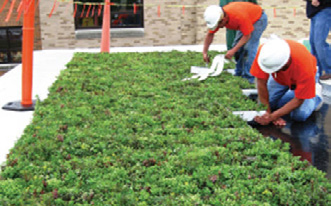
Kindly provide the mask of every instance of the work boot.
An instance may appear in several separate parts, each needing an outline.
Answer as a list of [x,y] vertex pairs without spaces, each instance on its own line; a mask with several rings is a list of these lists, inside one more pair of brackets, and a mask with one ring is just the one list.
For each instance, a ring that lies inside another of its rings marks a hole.
[[331,79],[331,74],[325,74],[321,76],[320,75],[320,80],[327,80]]

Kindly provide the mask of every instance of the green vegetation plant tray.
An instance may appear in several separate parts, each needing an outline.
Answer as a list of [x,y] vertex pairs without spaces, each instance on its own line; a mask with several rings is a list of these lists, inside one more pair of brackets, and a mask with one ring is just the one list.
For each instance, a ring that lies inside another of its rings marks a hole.
[[[239,117],[232,114],[232,111],[265,109],[243,95],[241,89],[250,87],[248,82],[225,72],[216,77],[210,77],[204,81],[180,81],[188,75],[192,65],[203,66],[201,53],[172,51],[172,52],[92,54],[88,53],[77,53],[50,89],[49,97],[41,102],[37,102],[32,122],[27,128],[10,153],[0,175],[0,202],[2,206],[13,205],[121,205],[251,205],[326,205],[330,200],[330,185],[324,173],[290,154],[288,144],[266,138],[250,127]],[[228,69],[234,65],[224,65]]]

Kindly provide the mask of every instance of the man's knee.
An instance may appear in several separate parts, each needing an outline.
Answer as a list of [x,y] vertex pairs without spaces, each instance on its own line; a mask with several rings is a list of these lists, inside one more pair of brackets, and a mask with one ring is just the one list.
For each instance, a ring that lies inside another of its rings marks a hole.
[[312,112],[311,110],[306,108],[301,108],[301,107],[295,110],[291,113],[291,118],[296,121],[305,121],[311,116]]

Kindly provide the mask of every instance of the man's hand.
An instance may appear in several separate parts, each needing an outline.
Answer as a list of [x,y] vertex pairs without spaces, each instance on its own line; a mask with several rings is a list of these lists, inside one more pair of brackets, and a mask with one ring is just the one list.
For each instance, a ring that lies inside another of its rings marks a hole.
[[271,122],[276,126],[281,126],[281,127],[286,125],[286,121],[284,119],[280,118],[280,117],[274,120],[273,116],[269,113],[268,112],[262,115],[263,116],[258,116],[254,117],[254,121],[255,121],[260,124],[263,125],[267,125],[271,123]]
[[207,63],[211,62],[210,61],[210,59],[207,53],[203,53],[203,60]]
[[275,120],[274,119],[273,124],[277,126],[282,127],[286,125],[286,121],[284,119],[280,118],[279,118]]
[[318,7],[320,4],[319,0],[312,0],[312,5],[316,7]]
[[254,117],[254,121],[255,121],[260,124],[262,125],[266,125],[271,124],[269,123],[273,121],[272,117],[270,113],[266,113],[261,116],[258,116]]
[[226,59],[230,59],[234,56],[236,52],[232,49],[228,50],[225,56]]
[[208,56],[208,51],[209,47],[212,42],[214,37],[214,33],[211,33],[207,32],[204,42],[203,50],[202,54],[203,52],[203,58],[206,63],[209,63],[210,61],[209,57]]

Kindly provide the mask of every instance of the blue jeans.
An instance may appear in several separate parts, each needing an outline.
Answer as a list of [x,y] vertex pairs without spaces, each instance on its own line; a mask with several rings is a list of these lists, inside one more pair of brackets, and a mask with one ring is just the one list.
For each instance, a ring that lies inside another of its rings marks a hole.
[[[290,90],[288,86],[280,85],[282,84],[277,83],[271,75],[270,76],[268,80],[267,86],[269,94],[269,103],[272,111],[274,111],[282,107],[291,100],[295,97],[294,90]],[[322,99],[320,96],[317,95],[313,98],[309,99],[305,99],[302,105],[290,113],[290,118],[296,121],[304,121],[313,113],[320,103],[321,103]],[[318,72],[317,71],[316,78],[317,81],[319,76]]]
[[317,60],[317,64],[319,68],[320,76],[324,70],[326,74],[331,74],[331,45],[329,45],[326,41],[328,35],[331,29],[331,6],[320,11],[311,19],[310,36],[311,53],[315,56]]
[[[254,81],[254,77],[250,73],[251,66],[255,58],[263,31],[266,29],[268,23],[268,19],[266,14],[263,12],[261,17],[260,18],[254,25],[254,30],[251,34],[251,37],[247,43],[236,52],[235,57],[237,63],[236,65],[235,74],[236,76],[240,76],[244,78],[247,78],[252,84]],[[235,46],[243,36],[242,32],[238,30],[236,33],[236,36],[234,41],[233,46]]]

